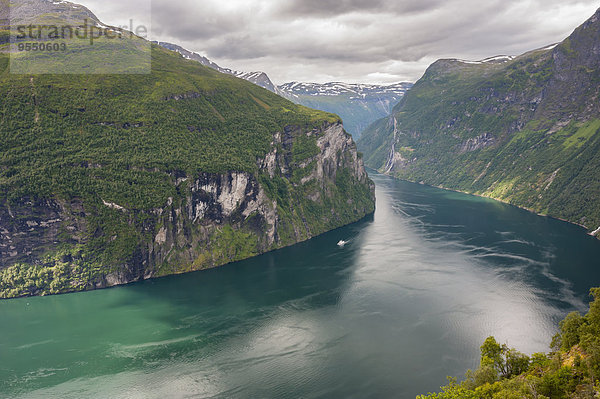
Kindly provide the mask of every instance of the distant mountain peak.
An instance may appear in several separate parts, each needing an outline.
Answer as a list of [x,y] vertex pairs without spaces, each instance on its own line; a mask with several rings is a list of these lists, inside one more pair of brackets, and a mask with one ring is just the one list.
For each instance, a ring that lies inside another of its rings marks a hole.
[[515,59],[515,56],[507,55],[496,55],[498,56],[489,57],[484,59],[478,60],[470,60],[454,58],[437,60],[442,62],[444,61],[452,63],[466,64],[473,65],[478,65],[503,64],[511,61]]
[[412,83],[402,82],[388,85],[366,84],[360,83],[356,84],[341,82],[315,83],[308,83],[293,81],[279,86],[280,91],[289,99],[303,105],[338,114],[342,119],[346,128],[353,136],[358,137],[369,124],[381,117],[387,116],[408,90],[412,87]]
[[277,94],[281,94],[278,87],[272,82],[266,73],[261,71],[250,72],[230,71],[233,75],[251,82],[266,89],[271,91]]
[[497,56],[489,57],[482,60],[475,62],[482,63],[503,63],[511,61],[515,59],[515,56],[507,55],[499,55]]
[[5,20],[10,19],[12,25],[18,24],[31,23],[38,21],[42,21],[49,16],[58,16],[66,23],[72,22],[79,23],[86,19],[97,24],[101,24],[96,15],[86,7],[82,5],[63,0],[54,1],[52,0],[11,0],[9,6],[4,6],[4,4],[0,4],[0,19]]

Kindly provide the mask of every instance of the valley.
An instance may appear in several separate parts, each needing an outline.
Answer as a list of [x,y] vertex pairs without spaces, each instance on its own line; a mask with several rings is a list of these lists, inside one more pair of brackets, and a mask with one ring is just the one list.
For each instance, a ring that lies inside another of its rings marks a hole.
[[62,0],[0,0],[0,397],[10,399],[51,398],[242,398],[587,399],[600,396],[600,63],[600,9],[591,16],[591,1],[547,5],[536,2],[322,2],[220,1],[148,3],[86,0],[84,5]]

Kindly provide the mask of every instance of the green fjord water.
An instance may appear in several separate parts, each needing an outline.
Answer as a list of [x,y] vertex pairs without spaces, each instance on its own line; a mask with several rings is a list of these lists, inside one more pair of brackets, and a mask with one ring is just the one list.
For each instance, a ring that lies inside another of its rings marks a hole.
[[[477,366],[479,345],[489,334],[525,352],[545,351],[560,319],[571,310],[584,310],[589,288],[600,284],[600,243],[576,226],[535,215],[497,202],[390,179],[373,173],[377,185],[378,209],[373,217],[295,246],[221,268],[99,291],[40,298],[26,298],[0,302],[0,398],[206,398],[309,398],[313,397],[384,398],[410,398],[443,385],[446,375],[460,376],[468,368]],[[335,245],[340,239],[350,241],[343,249]]]

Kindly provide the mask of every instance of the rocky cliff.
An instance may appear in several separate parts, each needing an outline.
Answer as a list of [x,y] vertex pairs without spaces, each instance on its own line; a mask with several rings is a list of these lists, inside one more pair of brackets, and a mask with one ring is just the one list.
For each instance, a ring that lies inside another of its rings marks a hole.
[[[120,263],[107,265],[89,255],[90,233],[87,220],[100,213],[77,200],[65,201],[54,198],[39,200],[24,199],[16,204],[5,203],[0,209],[0,269],[0,296],[5,297],[45,294],[106,287],[165,275],[209,268],[240,260],[302,241],[359,219],[374,211],[374,185],[368,178],[355,145],[340,123],[328,123],[319,128],[307,130],[292,126],[274,134],[267,155],[257,160],[257,172],[200,173],[192,176],[180,171],[172,174],[172,181],[177,190],[177,196],[168,198],[162,207],[142,212],[102,200],[102,213],[124,220],[141,234],[142,239],[135,244],[135,249]],[[295,156],[308,143],[315,146],[312,153]],[[117,235],[109,240],[120,240]]]

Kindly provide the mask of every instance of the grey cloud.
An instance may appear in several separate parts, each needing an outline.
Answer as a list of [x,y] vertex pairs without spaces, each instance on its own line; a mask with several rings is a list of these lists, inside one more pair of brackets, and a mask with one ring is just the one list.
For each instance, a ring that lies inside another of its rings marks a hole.
[[212,45],[207,45],[205,49],[208,53],[218,58],[252,59],[261,58],[271,54],[281,54],[281,51],[274,51],[277,49],[271,49],[268,44],[256,39],[256,36],[245,34],[227,35]]
[[395,0],[293,0],[281,7],[280,11],[282,15],[297,16],[316,16],[331,17],[356,12],[384,13],[409,14],[421,12],[433,9],[446,2],[442,0],[399,1]]
[[[452,57],[470,59],[479,59],[499,54],[517,54],[561,40],[593,13],[598,5],[595,0],[485,0],[324,0],[153,0],[153,39],[175,42],[207,56],[223,66],[244,70],[264,70],[278,83],[291,80],[318,81],[328,80],[373,82],[382,81],[416,80],[434,59]],[[84,4],[102,1],[106,4],[120,0],[82,0]]]
[[161,35],[179,38],[180,40],[205,39],[224,36],[241,29],[248,25],[247,19],[248,17],[242,14],[216,12],[214,8],[210,7],[210,3],[201,1],[197,3],[154,1],[152,11],[152,20],[153,30]]
[[327,0],[296,0],[286,3],[279,11],[281,15],[296,16],[307,16],[305,15],[330,17],[357,11],[366,11],[373,12],[384,8],[386,0]]

